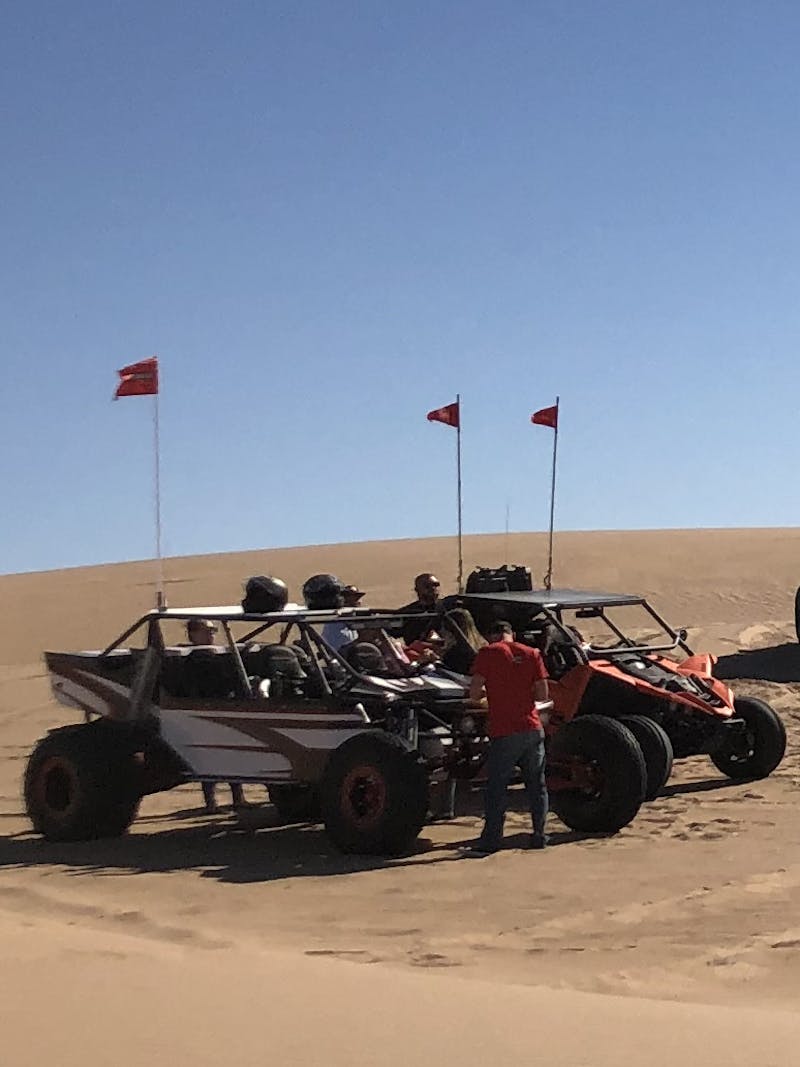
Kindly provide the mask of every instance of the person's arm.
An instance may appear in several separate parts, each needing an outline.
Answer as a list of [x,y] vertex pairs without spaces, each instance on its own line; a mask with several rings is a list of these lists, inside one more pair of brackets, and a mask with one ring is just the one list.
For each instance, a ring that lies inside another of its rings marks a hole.
[[548,679],[539,679],[534,682],[533,693],[534,701],[539,702],[543,702],[549,700],[549,688]]
[[401,640],[383,631],[380,646],[384,650],[386,656],[391,657],[392,661],[396,666],[404,668],[411,664],[411,660],[407,654],[403,643]]
[[441,658],[436,650],[424,640],[418,640],[407,645],[405,651],[407,655],[412,661],[426,663],[431,663],[436,662]]
[[473,674],[470,679],[469,698],[468,703],[473,707],[485,707],[486,703],[485,678],[479,674]]
[[534,682],[533,689],[533,697],[536,702],[541,702],[549,700],[549,681],[547,672],[542,655],[537,649],[536,653],[537,665],[537,672],[538,676]]

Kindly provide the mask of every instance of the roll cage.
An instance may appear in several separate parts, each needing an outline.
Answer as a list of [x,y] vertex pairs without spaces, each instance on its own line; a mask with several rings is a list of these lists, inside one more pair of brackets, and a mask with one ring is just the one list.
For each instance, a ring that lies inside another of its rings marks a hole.
[[[251,698],[255,696],[242,656],[242,650],[271,628],[279,627],[280,635],[276,643],[286,646],[296,630],[296,642],[307,655],[314,679],[323,694],[330,697],[333,692],[330,679],[323,667],[333,668],[342,685],[352,684],[363,677],[340,652],[331,647],[314,627],[333,622],[349,623],[355,627],[368,623],[370,628],[396,633],[406,619],[430,619],[433,626],[443,613],[403,615],[381,609],[343,608],[338,610],[316,611],[291,607],[281,612],[258,614],[244,612],[240,607],[206,607],[153,610],[140,617],[100,652],[100,658],[110,656],[140,629],[146,629],[147,637],[144,657],[134,685],[133,705],[139,706],[145,694],[151,690],[162,658],[167,648],[160,623],[169,621],[186,622],[200,617],[219,624],[225,636],[224,650],[229,652],[244,696]],[[240,636],[235,636],[231,628],[233,624],[253,624]]]

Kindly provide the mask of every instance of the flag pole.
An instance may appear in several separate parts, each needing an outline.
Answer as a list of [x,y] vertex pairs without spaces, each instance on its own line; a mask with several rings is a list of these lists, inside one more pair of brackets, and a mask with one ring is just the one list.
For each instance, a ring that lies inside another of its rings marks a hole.
[[166,606],[164,591],[164,576],[162,550],[161,523],[160,464],[159,397],[158,389],[154,394],[154,405],[153,409],[155,476],[154,480],[155,498],[155,520],[157,579],[156,604],[157,610],[163,610]]
[[556,397],[556,415],[553,442],[553,454],[551,488],[550,516],[549,533],[548,564],[547,571],[545,577],[545,588],[548,592],[552,587],[553,553],[554,509],[556,477],[556,467],[558,431],[559,397]]
[[461,463],[461,421],[460,394],[457,394],[457,409],[458,413],[457,428],[457,496],[458,518],[458,593],[463,592],[463,563],[462,540],[462,486]]
[[510,501],[507,497],[505,515],[505,562],[507,566],[509,562],[508,544],[510,512]]

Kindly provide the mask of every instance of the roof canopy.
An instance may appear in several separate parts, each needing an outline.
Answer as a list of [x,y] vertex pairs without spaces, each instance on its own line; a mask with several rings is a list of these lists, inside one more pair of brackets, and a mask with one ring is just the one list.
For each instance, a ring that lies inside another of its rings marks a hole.
[[459,599],[514,605],[528,605],[532,607],[565,608],[576,609],[640,604],[644,602],[644,597],[629,594],[574,590],[570,589],[554,589],[548,590],[461,594]]

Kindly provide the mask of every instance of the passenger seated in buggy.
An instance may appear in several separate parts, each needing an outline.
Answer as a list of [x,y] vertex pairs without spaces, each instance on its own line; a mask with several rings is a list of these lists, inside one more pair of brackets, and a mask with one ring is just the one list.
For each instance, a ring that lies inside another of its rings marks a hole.
[[471,673],[472,665],[477,652],[487,643],[476,627],[473,617],[468,610],[461,608],[453,608],[442,618],[441,628],[444,639],[441,659],[443,667],[466,676]]
[[214,699],[244,697],[243,688],[229,649],[216,644],[217,624],[207,619],[191,618],[186,623],[187,644],[178,644],[165,649],[161,664],[159,683],[165,696],[176,699]]

